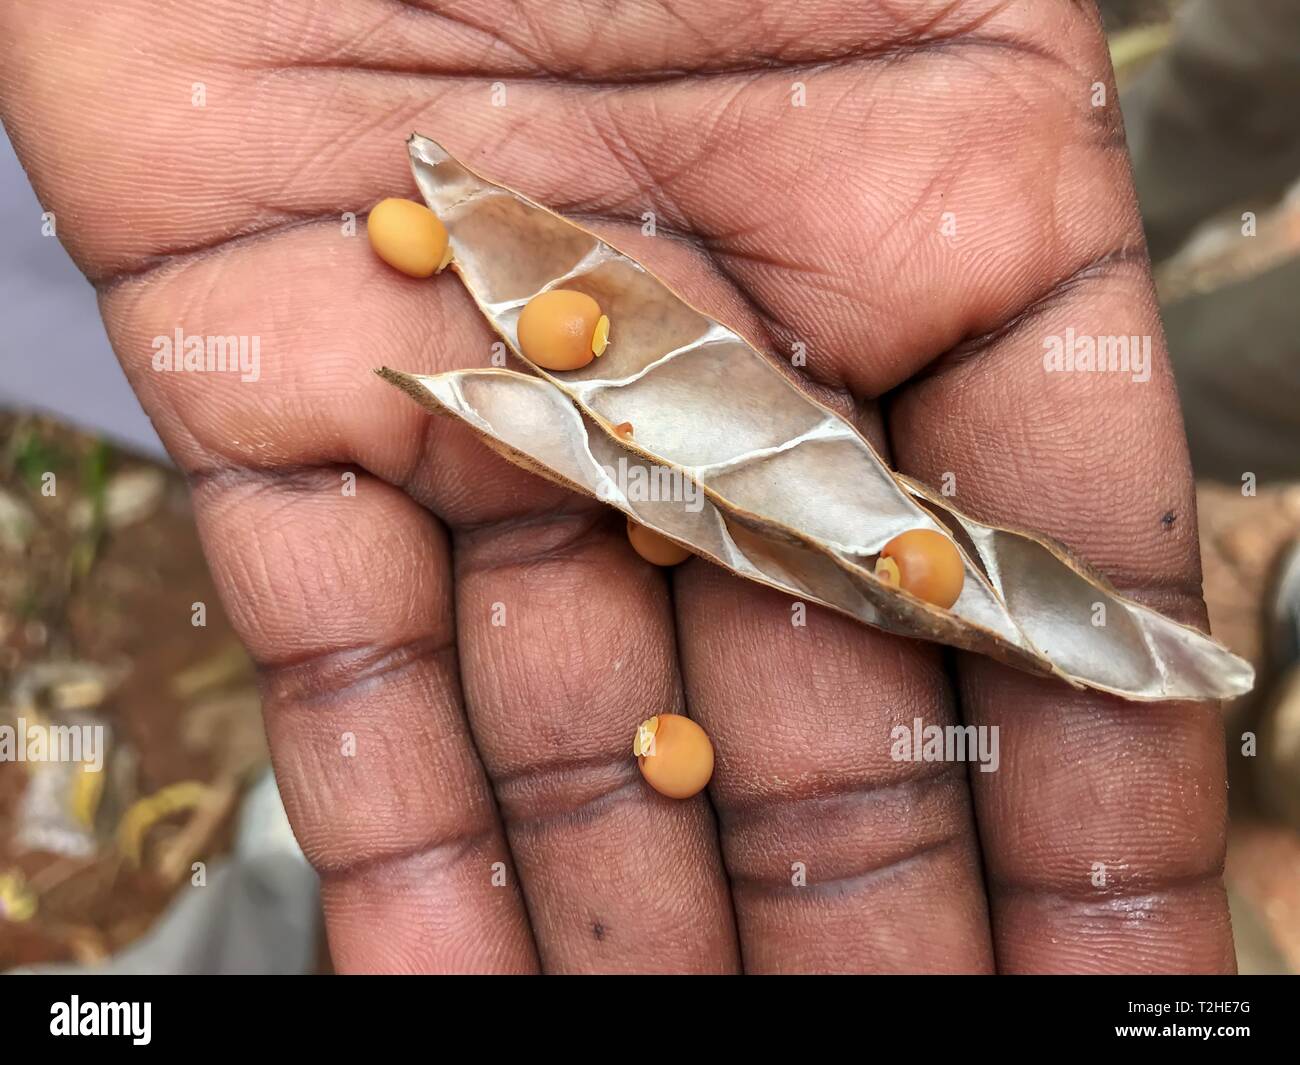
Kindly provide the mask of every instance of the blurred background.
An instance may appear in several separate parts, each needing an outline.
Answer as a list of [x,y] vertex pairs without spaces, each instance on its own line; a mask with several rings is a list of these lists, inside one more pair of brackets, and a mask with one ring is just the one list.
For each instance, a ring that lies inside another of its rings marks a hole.
[[[253,671],[221,611],[200,551],[185,488],[126,383],[105,338],[92,291],[55,240],[41,234],[41,210],[6,139],[0,144],[0,449],[0,721],[98,726],[105,738],[105,772],[84,775],[76,764],[0,761],[0,968],[105,967],[119,971],[328,972],[315,877],[292,840],[268,766]],[[1205,588],[1214,633],[1259,670],[1257,691],[1224,709],[1229,739],[1231,818],[1227,877],[1242,972],[1300,972],[1300,4],[1293,0],[1102,0],[1136,179],[1197,476]]]

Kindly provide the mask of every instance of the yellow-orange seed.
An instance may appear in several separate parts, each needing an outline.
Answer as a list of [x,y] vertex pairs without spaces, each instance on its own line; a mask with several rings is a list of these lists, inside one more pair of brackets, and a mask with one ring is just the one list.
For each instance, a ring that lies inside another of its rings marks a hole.
[[517,331],[520,349],[528,360],[545,369],[560,371],[574,370],[584,367],[605,350],[609,334],[609,321],[594,298],[584,293],[566,289],[553,289],[538,295],[526,304],[519,318]]
[[677,565],[690,557],[691,552],[658,533],[629,519],[627,523],[627,535],[632,546],[638,555],[654,565],[668,567]]
[[890,540],[881,551],[875,570],[877,576],[928,602],[946,609],[952,606],[961,594],[965,573],[961,556],[956,546],[948,536],[930,529],[912,529]]
[[714,752],[708,736],[699,725],[682,715],[664,714],[649,719],[639,726],[633,747],[642,776],[656,791],[670,798],[684,799],[695,795],[707,785],[714,769]]
[[389,265],[412,277],[425,278],[439,272],[450,262],[451,252],[447,230],[434,213],[424,205],[400,198],[389,198],[380,202],[371,210],[367,223],[367,230],[372,249]]

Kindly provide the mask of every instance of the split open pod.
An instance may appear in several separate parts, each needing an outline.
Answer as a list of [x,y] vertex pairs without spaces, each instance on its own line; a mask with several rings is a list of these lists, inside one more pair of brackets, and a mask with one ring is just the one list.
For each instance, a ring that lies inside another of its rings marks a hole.
[[[639,264],[582,227],[469,170],[433,141],[415,135],[408,144],[419,191],[450,234],[451,263],[487,320],[537,375],[485,368],[424,377],[387,369],[380,374],[429,408],[461,419],[499,451],[525,467],[611,504],[639,524],[742,576],[832,608],[883,630],[981,652],[1020,668],[1136,700],[1229,698],[1251,689],[1252,667],[1209,637],[1122,595],[1063,547],[1041,535],[976,521],[925,486],[891,471],[852,425],[813,399],[736,332],[688,304]],[[530,361],[519,337],[520,315],[533,299],[553,289],[585,293],[613,325],[607,349],[571,370],[554,370]],[[906,580],[896,543],[919,529],[942,537],[954,547],[951,559],[944,550],[941,591],[913,595]],[[629,489],[629,473],[638,469],[651,480],[667,471],[697,491],[682,499],[647,498]]]

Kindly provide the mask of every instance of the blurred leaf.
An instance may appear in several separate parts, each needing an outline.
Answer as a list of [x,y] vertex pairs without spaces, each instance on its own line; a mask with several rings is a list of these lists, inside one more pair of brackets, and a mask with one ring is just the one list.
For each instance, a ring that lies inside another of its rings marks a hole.
[[68,462],[67,454],[61,447],[44,439],[36,428],[31,428],[22,433],[15,449],[15,468],[21,479],[34,491],[40,490],[42,477],[45,473],[59,470],[65,468]]

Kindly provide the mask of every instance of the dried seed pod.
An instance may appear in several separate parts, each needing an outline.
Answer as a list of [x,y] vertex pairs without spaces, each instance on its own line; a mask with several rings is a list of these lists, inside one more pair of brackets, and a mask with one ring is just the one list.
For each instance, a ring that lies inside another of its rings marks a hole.
[[[707,494],[698,509],[669,501],[648,501],[625,493],[614,473],[624,469],[628,483],[647,483],[659,466],[577,409],[564,394],[541,379],[505,370],[475,370],[420,377],[386,369],[380,375],[432,410],[458,417],[510,460],[557,483],[610,503],[638,522],[690,545],[695,552],[740,576],[829,607],[886,631],[930,639],[982,653],[1027,671],[1054,674],[1074,685],[1092,687],[1137,700],[1172,698],[1224,698],[1224,691],[1249,690],[1250,667],[1204,636],[1124,598],[1063,554],[1058,557],[1045,541],[949,512],[983,558],[992,559],[984,591],[1002,608],[1002,588],[1031,632],[1060,641],[1045,653],[1027,641],[1008,640],[997,629],[897,593],[866,569],[817,539],[739,509],[720,506]],[[1110,625],[1098,628],[1069,621],[1071,610],[1090,614],[1094,603],[1106,604]],[[938,502],[922,487],[900,476],[901,485],[928,503]],[[1166,670],[1160,685],[1144,677],[1150,668]],[[958,603],[972,602],[968,581]],[[778,480],[771,491],[792,491]]]
[[954,543],[948,536],[930,529],[916,529],[900,534],[882,548],[875,572],[889,583],[923,600],[945,609],[951,607],[959,598],[964,582],[965,572],[961,557]]
[[698,724],[682,715],[666,714],[651,718],[639,726],[633,749],[638,758],[638,765],[645,780],[657,791],[667,797],[681,799],[689,798],[701,791],[711,778],[714,766],[714,752],[708,736]]
[[[447,223],[459,274],[485,316],[517,353],[519,312],[535,294],[571,284],[589,292],[619,324],[619,343],[601,360],[559,377],[538,368],[591,422],[539,424],[507,448],[532,469],[603,433],[627,454],[687,473],[703,490],[729,534],[743,526],[747,544],[710,544],[733,570],[784,587],[815,583],[861,620],[906,634],[968,647],[1085,685],[1135,699],[1228,698],[1250,689],[1251,667],[1204,635],[1120,595],[1058,545],[1040,536],[976,522],[921,485],[893,473],[852,425],[805,394],[734,331],[691,307],[638,264],[587,231],[517,194],[476,176],[430,140],[414,136],[409,144],[417,185]],[[955,534],[965,576],[960,595],[948,611],[894,592],[867,569],[888,541],[912,528]],[[428,379],[410,379],[412,394],[452,410],[455,386],[427,393]],[[699,525],[691,518],[672,518],[662,508],[648,524],[667,532],[673,522]],[[636,440],[618,438],[612,429],[625,421],[636,422]],[[843,571],[844,586],[836,586],[823,568],[828,558]],[[597,477],[588,489],[604,499],[608,478]],[[672,533],[709,557],[717,557],[689,536]],[[728,406],[718,405],[718,380],[726,380]],[[476,394],[504,390],[499,377]],[[1096,605],[1105,606],[1106,625],[1095,624]],[[493,437],[508,427],[475,425]],[[457,412],[473,422],[479,411]]]
[[690,557],[690,552],[670,539],[630,519],[627,524],[627,534],[632,547],[640,557],[654,565],[664,567],[676,566]]
[[380,258],[396,269],[412,277],[426,278],[443,269],[450,261],[451,253],[446,227],[428,207],[405,199],[389,198],[377,204],[371,211],[367,221],[367,231],[371,245]]
[[598,303],[586,293],[565,289],[553,289],[536,295],[524,307],[519,316],[517,328],[519,345],[528,360],[549,370],[567,371],[581,368],[603,353],[608,343],[609,333],[609,318],[602,314]]
[[745,513],[720,508],[705,495],[697,508],[624,491],[623,484],[649,483],[661,467],[622,445],[574,407],[564,394],[541,379],[507,370],[469,370],[422,377],[384,368],[379,374],[432,411],[456,416],[507,459],[564,487],[584,492],[616,507],[636,522],[691,546],[694,552],[744,578],[776,588],[799,599],[825,605],[864,622],[901,635],[917,636],[930,620],[938,619],[930,638],[984,653],[1031,672],[1053,673],[1052,664],[1028,650],[909,597],[899,596],[866,569],[837,556],[823,545]]

